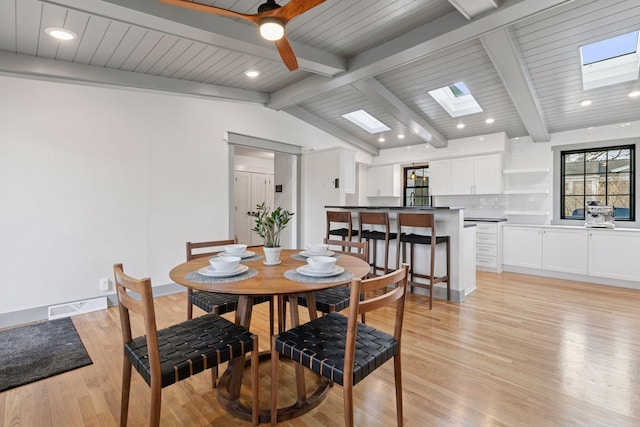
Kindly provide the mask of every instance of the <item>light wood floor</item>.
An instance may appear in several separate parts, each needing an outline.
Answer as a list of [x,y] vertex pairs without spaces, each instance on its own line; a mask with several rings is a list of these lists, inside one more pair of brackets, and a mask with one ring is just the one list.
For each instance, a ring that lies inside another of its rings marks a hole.
[[[477,288],[462,304],[435,301],[433,311],[425,310],[426,297],[410,293],[403,337],[405,426],[605,426],[640,426],[640,291],[506,273],[500,274],[479,273]],[[121,344],[118,311],[114,306],[105,311],[76,316],[73,320],[94,364],[0,394],[0,426],[112,426],[118,424],[121,373]],[[206,373],[163,389],[162,426],[249,425],[230,416],[219,407]],[[392,363],[388,363],[355,387],[355,421],[358,426],[395,426]],[[321,405],[304,416],[280,425],[291,426],[339,426],[343,424],[342,389],[336,385]],[[149,394],[147,384],[134,372],[129,425],[144,425],[147,421]],[[160,328],[182,320],[185,316],[185,293],[157,298],[157,312]],[[252,329],[260,335],[262,349],[268,349],[266,303],[255,308]],[[262,406],[268,406],[268,363],[261,378]],[[368,323],[383,328],[392,322],[384,314],[368,316]]]

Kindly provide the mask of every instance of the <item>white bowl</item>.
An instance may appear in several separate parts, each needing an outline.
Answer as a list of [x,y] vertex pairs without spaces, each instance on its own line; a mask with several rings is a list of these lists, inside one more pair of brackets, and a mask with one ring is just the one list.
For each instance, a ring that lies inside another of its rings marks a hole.
[[337,259],[333,257],[323,256],[312,256],[306,259],[309,266],[309,268],[315,271],[320,272],[328,272],[332,270],[336,263]]
[[216,256],[218,257],[213,257],[209,259],[210,264],[215,271],[231,271],[238,267],[240,262],[241,258],[236,256]]
[[307,247],[306,252],[311,255],[321,255],[326,253],[328,249],[329,246],[326,244],[321,244],[317,243],[315,244],[309,244]]
[[238,256],[243,254],[246,251],[247,245],[243,244],[232,244],[228,245],[225,245],[224,248],[226,253],[230,255]]

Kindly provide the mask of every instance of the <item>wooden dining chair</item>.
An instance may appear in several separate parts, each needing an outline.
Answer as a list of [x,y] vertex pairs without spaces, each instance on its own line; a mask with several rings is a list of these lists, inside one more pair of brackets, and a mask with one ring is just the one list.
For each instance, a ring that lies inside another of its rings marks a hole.
[[[187,319],[192,319],[194,305],[208,313],[222,315],[236,310],[239,296],[237,295],[194,290],[187,287]],[[237,240],[219,240],[217,241],[193,242],[186,242],[186,256],[187,262],[195,259],[214,256],[224,250],[224,246],[237,243]],[[255,305],[269,301],[270,323],[270,335],[274,335],[274,325],[273,327],[274,311],[273,298],[268,296],[255,296],[253,303]],[[218,373],[216,367],[212,369],[212,382],[214,389],[216,386]]]
[[[290,359],[343,387],[343,394],[345,426],[354,426],[353,397],[353,387],[388,360],[394,358],[397,420],[398,426],[403,426],[401,356],[401,337],[406,296],[407,279],[409,266],[404,263],[401,268],[385,275],[366,280],[354,279],[351,284],[351,301],[348,317],[338,313],[331,313],[272,337],[271,354],[271,425],[277,424],[277,399],[279,360],[282,357]],[[358,322],[358,315],[377,309],[386,308],[395,303],[395,319],[394,332],[390,334]],[[304,380],[297,382],[297,391],[299,399],[306,394]],[[376,296],[359,301],[359,294],[371,295],[374,291]]]
[[[187,318],[191,319],[193,315],[193,306],[196,306],[208,313],[212,313],[221,315],[237,310],[238,296],[227,294],[202,291],[195,291],[191,288],[187,288]],[[225,245],[237,243],[235,240],[218,240],[220,241],[190,242],[186,242],[186,257],[187,261],[199,258],[214,256],[224,250]],[[254,298],[254,305],[269,301],[270,305],[270,317],[272,320],[274,311],[272,298],[265,296],[258,296]],[[205,252],[197,251],[204,248]],[[273,334],[273,327],[270,332]]]
[[[350,296],[350,286],[339,286],[314,292],[314,296],[316,301],[316,309],[325,314],[341,311],[349,306]],[[348,254],[362,259],[368,263],[368,241],[361,242],[336,240],[330,240],[325,237],[324,243],[329,245],[329,248],[337,254]],[[298,304],[307,307],[307,300],[304,294],[298,294]],[[363,313],[361,322],[365,323],[365,316]],[[345,248],[338,251],[337,247]]]
[[[124,350],[120,426],[125,427],[127,423],[132,365],[151,388],[149,426],[159,426],[161,411],[161,390],[165,387],[239,356],[251,352],[252,424],[258,425],[258,366],[259,362],[258,337],[241,327],[216,314],[208,314],[157,331],[151,283],[150,279],[136,279],[124,274],[122,264],[115,264],[114,273],[118,299]],[[144,335],[133,339],[130,312],[142,316],[144,323]]]

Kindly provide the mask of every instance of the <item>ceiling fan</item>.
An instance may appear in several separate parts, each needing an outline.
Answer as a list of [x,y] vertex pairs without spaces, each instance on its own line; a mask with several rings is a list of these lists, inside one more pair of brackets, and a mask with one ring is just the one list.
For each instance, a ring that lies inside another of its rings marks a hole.
[[288,41],[284,35],[284,27],[291,20],[325,1],[326,0],[290,0],[286,5],[282,6],[276,4],[275,0],[268,0],[258,7],[258,13],[254,14],[245,14],[226,9],[199,3],[189,0],[159,0],[165,3],[193,10],[234,18],[239,18],[248,20],[259,26],[260,32],[263,38],[275,42],[278,51],[284,63],[290,71],[298,70],[298,63],[292,48]]

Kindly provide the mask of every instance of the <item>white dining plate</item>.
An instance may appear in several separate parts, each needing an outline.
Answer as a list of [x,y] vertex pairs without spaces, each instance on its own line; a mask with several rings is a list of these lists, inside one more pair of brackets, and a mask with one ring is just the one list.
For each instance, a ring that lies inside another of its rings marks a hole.
[[247,265],[239,264],[235,269],[227,271],[220,271],[214,270],[211,266],[200,268],[198,271],[199,274],[210,277],[229,277],[237,275],[246,272],[249,268]]
[[307,265],[297,267],[296,271],[301,274],[306,276],[315,277],[327,277],[334,276],[340,274],[344,272],[344,268],[340,266],[335,266],[330,270],[326,272],[320,272],[311,268]]
[[321,256],[331,256],[335,255],[335,252],[329,250],[322,254],[311,254],[306,251],[302,251],[298,254],[304,257]]
[[255,255],[255,252],[250,251],[246,251],[239,255],[236,255],[230,254],[226,252],[222,252],[217,256],[238,256],[243,259],[246,258],[248,258]]

